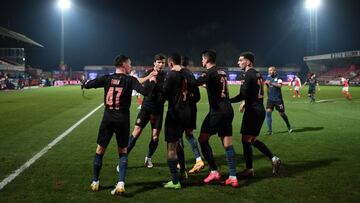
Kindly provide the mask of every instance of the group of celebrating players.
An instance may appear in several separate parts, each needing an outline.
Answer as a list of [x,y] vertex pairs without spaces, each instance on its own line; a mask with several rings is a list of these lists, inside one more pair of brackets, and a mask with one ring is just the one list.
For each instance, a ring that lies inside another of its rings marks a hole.
[[[181,181],[187,179],[189,173],[198,173],[205,165],[201,157],[199,147],[192,131],[196,128],[196,104],[200,99],[199,86],[205,86],[208,95],[209,111],[203,121],[198,139],[202,154],[208,165],[210,172],[202,181],[206,184],[221,180],[221,176],[214,158],[212,148],[209,142],[210,136],[217,133],[224,147],[229,175],[223,184],[239,188],[236,170],[236,154],[233,145],[233,137],[232,124],[234,113],[231,103],[242,102],[240,109],[243,114],[241,129],[243,152],[246,167],[238,176],[250,178],[254,176],[253,161],[253,146],[261,152],[272,162],[272,174],[277,175],[280,168],[281,162],[264,143],[257,139],[266,116],[268,128],[268,134],[272,134],[271,119],[271,113],[275,107],[285,122],[289,132],[293,132],[285,112],[284,104],[281,93],[281,79],[277,76],[275,67],[270,67],[268,76],[265,81],[259,72],[253,68],[255,57],[253,53],[249,52],[241,53],[238,62],[239,67],[245,72],[239,94],[233,98],[229,98],[229,94],[226,73],[220,68],[216,66],[216,52],[212,50],[204,50],[202,54],[202,66],[206,69],[206,73],[196,79],[187,67],[188,59],[176,53],[166,57],[158,53],[154,58],[154,67],[146,73],[144,77],[137,79],[129,74],[132,70],[130,57],[119,55],[114,59],[115,73],[84,82],[81,88],[104,88],[104,104],[105,108],[98,134],[96,151],[93,164],[93,179],[91,185],[93,191],[99,191],[99,178],[104,154],[113,134],[115,133],[118,147],[119,160],[117,168],[118,172],[118,182],[110,194],[119,195],[125,193],[125,179],[129,154],[136,144],[136,142],[145,126],[150,122],[152,130],[148,153],[145,158],[145,167],[153,168],[152,156],[158,147],[160,133],[162,126],[165,100],[168,104],[164,127],[165,140],[167,144],[167,162],[172,180],[163,184],[164,188],[181,189]],[[140,110],[137,116],[134,129],[130,137],[130,112],[131,96],[133,89],[145,96]],[[183,132],[194,153],[196,162],[190,171],[186,172],[182,136]],[[265,111],[263,102],[264,96],[264,83],[268,88],[269,95]],[[167,74],[163,70],[166,61],[170,69]]]

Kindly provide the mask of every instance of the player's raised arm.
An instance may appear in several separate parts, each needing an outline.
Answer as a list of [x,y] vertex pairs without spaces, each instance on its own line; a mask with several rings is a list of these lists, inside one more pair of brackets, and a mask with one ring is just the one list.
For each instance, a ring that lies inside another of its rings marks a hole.
[[105,82],[106,78],[106,76],[101,76],[101,77],[93,79],[94,80],[89,80],[83,83],[82,88],[88,89],[93,88],[97,88],[104,87]]

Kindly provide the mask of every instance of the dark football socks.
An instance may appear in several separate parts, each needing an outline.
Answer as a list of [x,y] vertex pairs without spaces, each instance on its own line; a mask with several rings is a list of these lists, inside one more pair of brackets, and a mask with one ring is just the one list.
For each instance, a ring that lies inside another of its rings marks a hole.
[[193,135],[194,134],[186,134],[186,138],[191,147],[192,150],[194,154],[195,158],[197,158],[201,156],[200,153],[197,142]]
[[93,167],[93,181],[98,181],[99,179],[100,172],[102,165],[103,154],[98,154],[96,153],[94,158]]
[[167,162],[168,164],[168,168],[169,166],[171,177],[172,175],[172,180],[173,184],[177,184],[179,181],[179,177],[177,169],[178,160],[177,159],[173,160],[169,160],[169,158]]
[[260,151],[266,156],[270,159],[272,159],[273,155],[272,153],[264,143],[258,140],[256,140],[253,144],[253,146],[257,148]]
[[126,171],[127,167],[128,159],[127,160],[127,155],[126,153],[122,153],[120,154],[119,155],[119,180],[117,181],[121,182],[119,181],[125,182]]
[[209,165],[210,169],[210,170],[214,171],[218,169],[217,168],[215,161],[213,157],[213,153],[208,141],[205,142],[201,143],[200,142],[201,149],[204,157],[207,161]]
[[158,146],[159,140],[154,140],[152,138],[149,144],[149,150],[147,155],[148,159],[149,157],[150,159],[156,150]]
[[229,169],[229,176],[236,176],[236,166],[235,153],[235,149],[234,151],[233,145],[228,146],[225,150],[226,152],[226,157]]
[[251,143],[247,142],[242,142],[243,146],[243,152],[246,165],[247,170],[248,169],[252,169],[253,167],[253,156],[252,147]]
[[133,136],[132,134],[129,138],[127,149],[127,153],[129,154],[135,145],[138,138]]
[[271,116],[272,112],[266,112],[266,119],[268,128],[268,132],[272,132],[272,117]]

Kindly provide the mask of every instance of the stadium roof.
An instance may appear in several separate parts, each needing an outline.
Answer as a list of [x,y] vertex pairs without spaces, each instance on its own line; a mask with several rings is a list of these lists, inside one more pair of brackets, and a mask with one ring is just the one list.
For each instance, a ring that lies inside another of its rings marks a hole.
[[39,47],[43,48],[44,46],[36,42],[22,34],[16,32],[2,27],[0,27],[0,47],[5,48],[15,48],[34,47]]
[[326,71],[330,68],[337,67],[349,67],[354,64],[359,65],[360,63],[360,50],[355,50],[353,51],[339,52],[320,55],[310,56],[306,56],[303,58],[309,68],[312,72],[322,72]]

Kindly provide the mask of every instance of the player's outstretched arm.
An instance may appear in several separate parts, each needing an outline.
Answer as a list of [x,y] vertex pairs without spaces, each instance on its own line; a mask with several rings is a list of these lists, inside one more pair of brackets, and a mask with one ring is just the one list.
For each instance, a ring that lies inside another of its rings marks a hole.
[[106,80],[106,76],[101,76],[101,77],[86,81],[82,86],[82,88],[88,89],[93,88],[97,88],[104,87],[105,81]]

